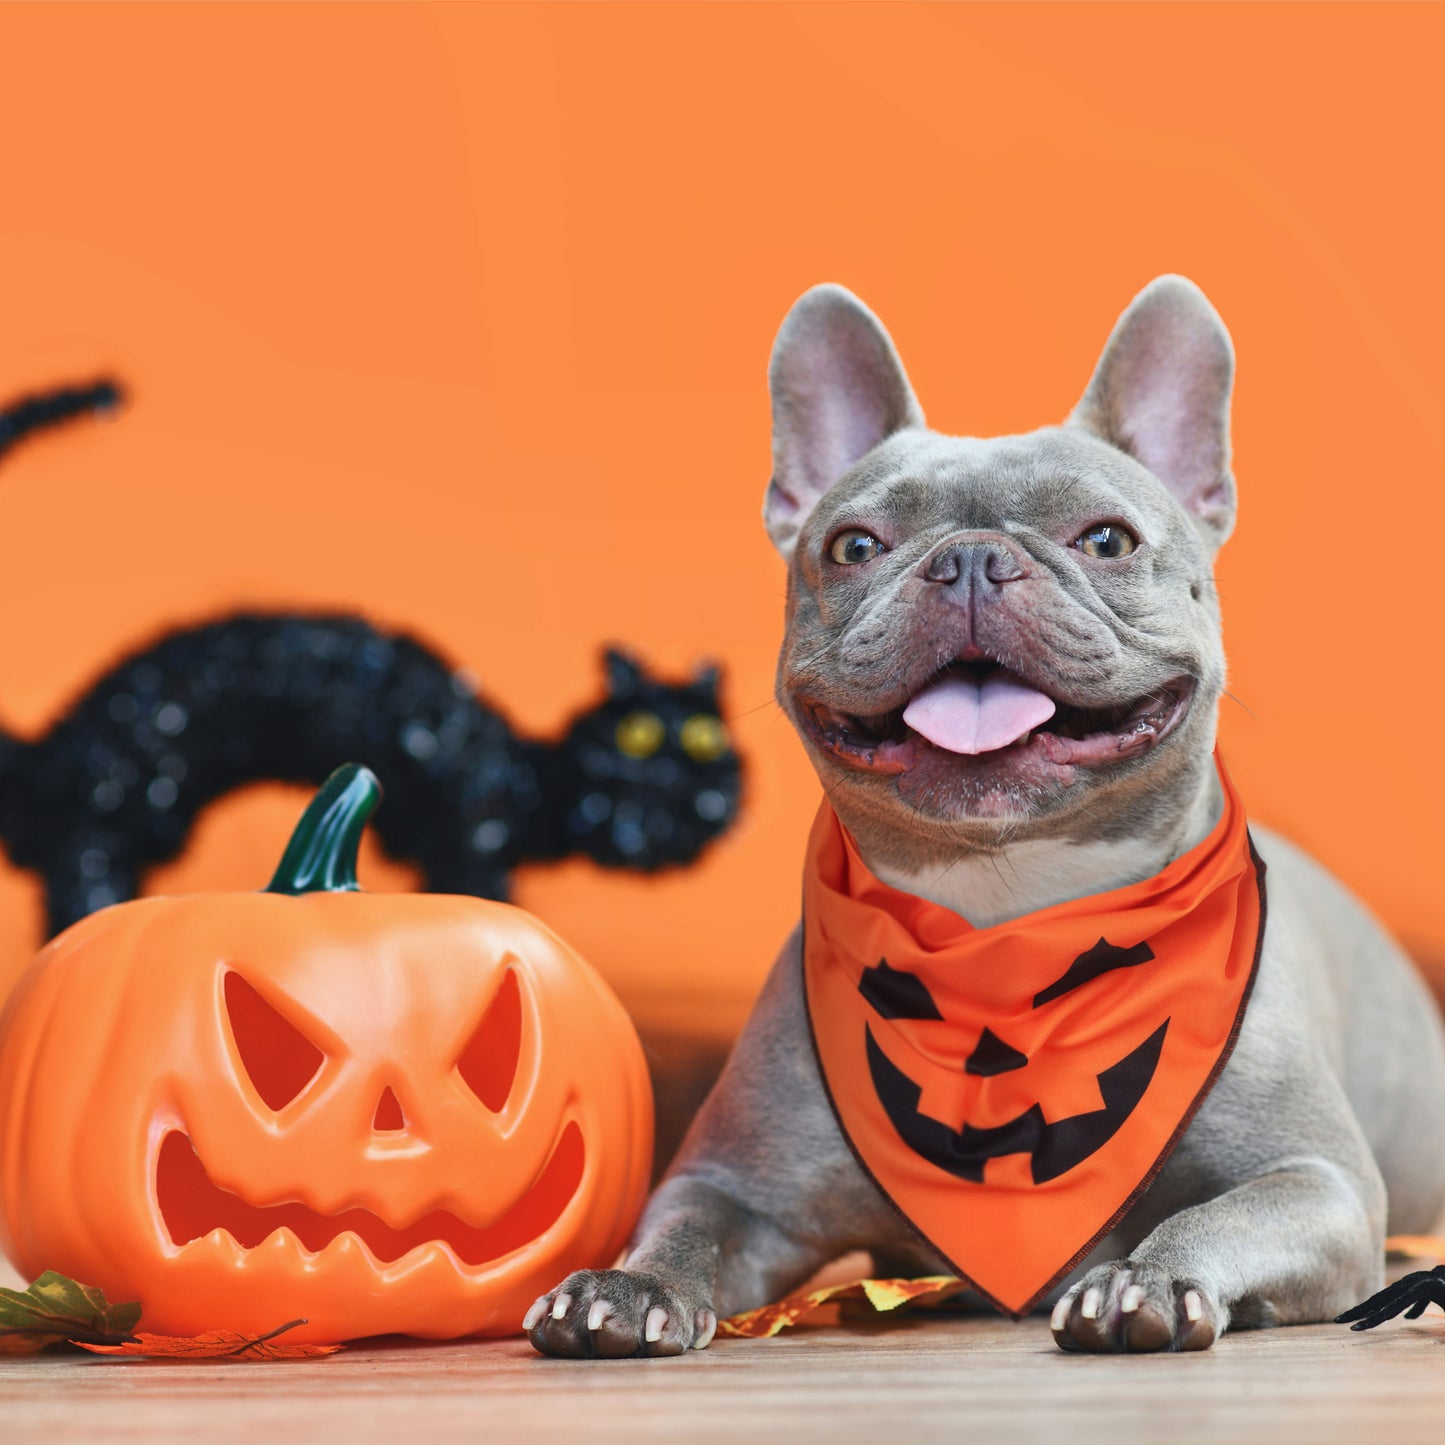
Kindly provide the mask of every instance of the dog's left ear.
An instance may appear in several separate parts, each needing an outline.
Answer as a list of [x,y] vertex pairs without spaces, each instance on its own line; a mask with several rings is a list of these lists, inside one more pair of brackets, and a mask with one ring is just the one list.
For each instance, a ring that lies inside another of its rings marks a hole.
[[1234,526],[1237,494],[1231,470],[1229,413],[1235,357],[1229,334],[1215,309],[1197,286],[1182,276],[1166,275],[1155,279],[1136,297],[1115,325],[1084,396],[1068,419],[1131,455],[1155,474],[1189,514],[1211,548],[1223,544]]

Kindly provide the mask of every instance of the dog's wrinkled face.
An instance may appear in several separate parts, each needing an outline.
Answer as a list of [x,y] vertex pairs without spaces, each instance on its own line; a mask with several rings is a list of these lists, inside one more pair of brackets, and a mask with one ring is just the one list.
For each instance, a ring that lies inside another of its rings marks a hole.
[[1120,320],[1081,403],[1066,425],[995,439],[950,438],[928,430],[887,334],[858,300],[835,286],[809,291],[785,320],[772,360],[775,470],[764,514],[790,566],[788,619],[778,690],[843,820],[901,860],[1032,838],[1117,838],[1154,826],[1176,798],[1196,789],[1210,756],[1224,668],[1211,560],[1234,518],[1227,426],[1233,354],[1221,322],[1196,287],[1170,276],[1146,289]]

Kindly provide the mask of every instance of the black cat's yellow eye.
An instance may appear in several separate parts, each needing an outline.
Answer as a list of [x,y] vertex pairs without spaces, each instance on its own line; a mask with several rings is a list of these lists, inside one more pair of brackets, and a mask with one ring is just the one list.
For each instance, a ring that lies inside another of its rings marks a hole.
[[695,714],[686,719],[680,730],[681,747],[694,762],[707,763],[715,761],[726,752],[728,745],[726,729],[718,717],[708,714]]
[[1087,556],[1110,560],[1128,556],[1134,551],[1138,541],[1129,531],[1115,522],[1091,526],[1079,536],[1073,544]]
[[883,544],[871,534],[861,529],[852,528],[839,533],[831,542],[828,549],[829,555],[834,562],[840,565],[854,565],[870,561],[885,550]]
[[665,741],[666,728],[661,718],[649,711],[635,711],[627,714],[618,721],[614,735],[614,740],[618,750],[628,757],[640,759],[654,755]]

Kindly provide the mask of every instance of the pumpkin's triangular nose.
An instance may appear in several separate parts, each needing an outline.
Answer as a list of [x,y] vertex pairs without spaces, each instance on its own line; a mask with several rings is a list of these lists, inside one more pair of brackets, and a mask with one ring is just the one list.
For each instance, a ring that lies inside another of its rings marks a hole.
[[385,1087],[376,1109],[372,1126],[375,1132],[394,1132],[406,1128],[406,1120],[399,1101],[391,1087]]

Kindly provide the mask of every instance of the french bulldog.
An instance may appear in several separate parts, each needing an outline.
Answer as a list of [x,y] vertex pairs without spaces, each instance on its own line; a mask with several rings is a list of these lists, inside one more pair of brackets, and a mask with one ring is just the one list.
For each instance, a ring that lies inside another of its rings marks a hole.
[[[1164,275],[1142,290],[1118,320],[1079,404],[1063,424],[986,440],[931,432],[888,333],[857,297],[831,284],[808,291],[785,317],[771,359],[774,472],[765,498],[765,525],[788,566],[786,621],[776,688],[837,814],[875,878],[956,912],[977,929],[1150,878],[1209,835],[1223,807],[1213,748],[1225,666],[1212,561],[1236,520],[1229,431],[1234,349],[1220,317],[1194,283]],[[1345,888],[1291,844],[1258,828],[1253,838],[1267,865],[1268,908],[1253,990],[1232,1054],[1160,1172],[1086,1259],[1043,1300],[1059,1347],[1085,1351],[1204,1349],[1228,1329],[1326,1320],[1380,1286],[1385,1233],[1427,1231],[1445,1208],[1445,1152],[1433,1144],[1445,1082],[1445,1040],[1435,1007],[1404,956]],[[643,1217],[622,1269],[575,1272],[531,1306],[523,1325],[539,1352],[575,1357],[667,1356],[709,1344],[719,1318],[773,1301],[846,1252],[865,1249],[885,1274],[943,1274],[948,1266],[895,1210],[847,1145],[825,1092],[804,1006],[800,937],[787,940],[730,1060]]]

